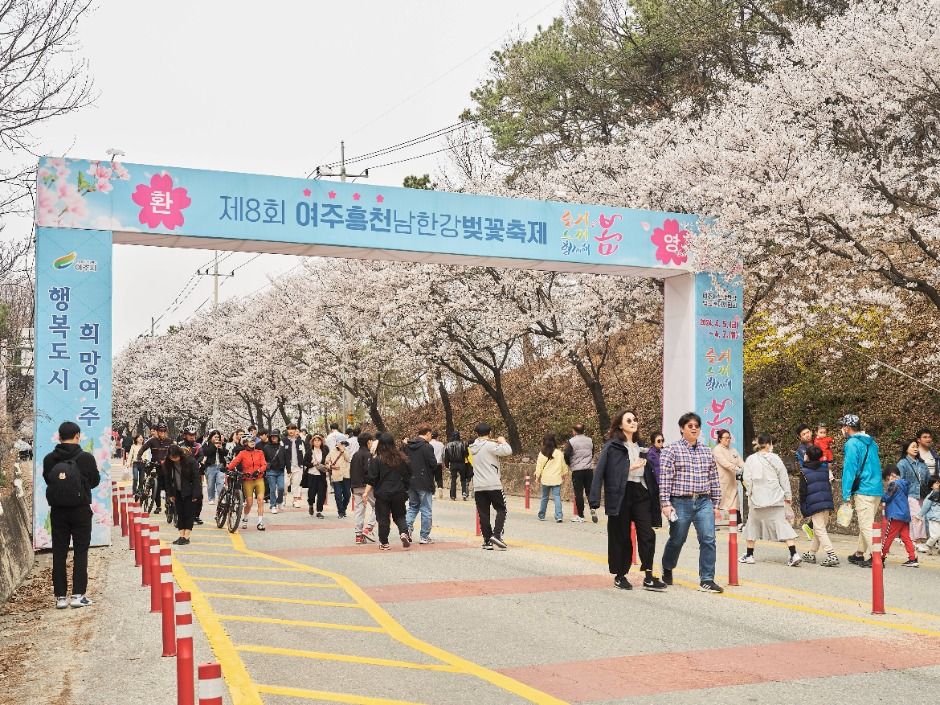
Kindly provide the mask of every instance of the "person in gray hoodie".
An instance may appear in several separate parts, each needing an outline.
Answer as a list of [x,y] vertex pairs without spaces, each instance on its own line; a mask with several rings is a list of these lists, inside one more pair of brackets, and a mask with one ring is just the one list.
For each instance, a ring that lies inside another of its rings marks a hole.
[[[500,471],[500,458],[510,456],[512,452],[512,448],[501,435],[493,440],[491,425],[481,421],[475,428],[478,437],[469,447],[473,465],[473,478],[474,498],[479,516],[484,550],[506,550],[507,546],[503,539],[503,534],[506,515],[506,505],[502,487]],[[496,510],[495,526],[491,527],[490,520],[490,507]]]

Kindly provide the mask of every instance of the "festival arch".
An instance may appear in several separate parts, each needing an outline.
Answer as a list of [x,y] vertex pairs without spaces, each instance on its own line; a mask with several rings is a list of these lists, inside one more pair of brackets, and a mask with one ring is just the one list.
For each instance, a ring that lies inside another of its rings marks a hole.
[[743,410],[742,292],[739,283],[715,273],[695,273],[689,270],[683,248],[698,226],[697,216],[573,203],[506,198],[314,180],[90,160],[42,158],[38,169],[36,229],[34,544],[37,549],[52,546],[41,460],[57,443],[57,426],[66,419],[80,424],[86,449],[97,457],[103,480],[93,495],[93,546],[110,544],[111,510],[110,458],[112,422],[112,245],[123,244],[500,267],[660,278],[664,280],[664,342],[663,415],[667,439],[678,437],[675,419],[690,409],[702,415],[705,434],[711,439],[723,427],[740,439]]

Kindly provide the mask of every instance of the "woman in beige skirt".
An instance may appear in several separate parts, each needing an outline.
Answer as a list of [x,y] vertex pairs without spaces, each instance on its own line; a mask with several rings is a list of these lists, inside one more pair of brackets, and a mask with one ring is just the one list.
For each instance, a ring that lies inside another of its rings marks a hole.
[[749,515],[745,531],[747,553],[739,559],[741,563],[754,564],[754,547],[757,540],[778,541],[785,542],[789,549],[788,566],[798,566],[802,558],[796,550],[796,533],[791,524],[793,513],[791,507],[792,495],[790,481],[782,461],[773,451],[773,438],[767,434],[761,434],[758,438],[758,450],[746,460],[743,471],[743,481],[749,504]]
[[717,432],[718,445],[713,448],[713,455],[718,471],[721,495],[718,509],[726,512],[732,508],[738,510],[738,522],[741,523],[740,506],[738,493],[737,472],[746,465],[737,450],[731,447],[731,434],[726,428]]

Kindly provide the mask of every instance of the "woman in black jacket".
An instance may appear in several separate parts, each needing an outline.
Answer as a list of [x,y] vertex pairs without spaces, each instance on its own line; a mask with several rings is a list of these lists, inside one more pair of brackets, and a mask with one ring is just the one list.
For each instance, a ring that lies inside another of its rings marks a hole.
[[604,486],[605,512],[608,518],[608,561],[610,573],[614,575],[614,587],[626,590],[633,589],[626,576],[631,564],[633,548],[631,533],[631,522],[635,529],[641,568],[645,573],[643,588],[662,592],[667,586],[652,574],[655,546],[655,533],[652,526],[661,526],[661,513],[659,509],[659,489],[652,467],[646,460],[644,450],[639,447],[638,417],[631,411],[622,411],[614,418],[595,470],[589,498],[590,508],[597,509],[600,505],[600,489]]
[[380,549],[389,551],[390,514],[400,533],[400,539],[404,548],[409,548],[411,540],[407,530],[405,503],[407,498],[411,472],[408,458],[397,446],[392,434],[384,433],[379,436],[375,459],[370,464],[367,471],[366,487],[363,493],[363,503],[368,502],[370,493],[374,492],[376,518],[379,528]]
[[167,485],[171,492],[170,499],[176,506],[179,537],[172,543],[178,545],[186,545],[190,543],[189,537],[202,499],[202,487],[201,476],[197,460],[177,445],[172,445],[163,464]]
[[208,435],[207,440],[201,447],[199,462],[205,473],[207,480],[207,490],[209,504],[214,504],[217,493],[221,490],[224,477],[222,471],[227,461],[228,453],[219,430],[211,430]]

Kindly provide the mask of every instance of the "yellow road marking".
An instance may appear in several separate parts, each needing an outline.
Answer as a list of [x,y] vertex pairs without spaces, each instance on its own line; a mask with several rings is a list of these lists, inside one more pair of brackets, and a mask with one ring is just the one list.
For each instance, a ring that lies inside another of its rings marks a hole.
[[[732,590],[719,595],[723,597],[828,617],[835,619],[865,624],[892,630],[929,636],[940,637],[940,632],[922,628],[911,624],[884,621],[877,619],[816,608],[755,596],[744,595]],[[585,551],[519,540],[509,540],[508,545],[577,557],[597,563],[607,564],[606,556]],[[754,586],[799,594],[815,598],[841,600],[861,607],[861,603],[843,598],[835,598],[829,595],[758,583],[749,583]],[[460,536],[472,536],[471,532],[435,527],[436,532]],[[916,616],[929,616],[937,620],[937,615],[921,614],[886,606],[886,611],[912,614]],[[699,584],[680,580],[674,580],[678,584],[697,590]],[[697,576],[695,572],[676,567],[675,572]],[[749,581],[743,581],[743,586],[748,586]]]
[[228,684],[233,705],[264,705],[256,687],[207,599],[181,564],[173,558],[173,574],[182,590],[190,592],[193,612],[198,620],[217,659],[223,667],[223,677]]
[[[244,557],[236,552],[224,552],[202,551],[188,551],[184,550],[178,554],[182,556],[214,556],[237,557]],[[233,565],[232,567],[238,567]]]
[[316,660],[320,660],[409,669],[453,673],[464,673],[453,665],[435,664],[428,664],[390,659],[296,649],[255,645],[239,645],[234,648],[240,652],[297,657]]
[[339,693],[327,691],[319,691],[277,686],[258,685],[257,688],[260,693],[313,700],[317,700],[356,705],[425,705],[417,702],[364,696],[346,693]]
[[[397,641],[424,654],[455,667],[460,672],[474,676],[497,687],[538,705],[569,705],[562,700],[514,679],[434,646],[415,637],[385,611],[357,584],[344,575],[327,571],[279,557],[248,549],[240,535],[234,534],[230,536],[236,550],[252,556],[280,564],[303,569],[311,573],[334,580],[393,638]],[[367,702],[361,699],[348,702]]]
[[179,564],[188,568],[203,568],[226,569],[241,571],[259,571],[270,572],[274,571],[285,572],[306,572],[298,568],[275,568],[264,566],[245,566],[233,564],[220,564],[179,561],[175,558]]
[[381,627],[373,626],[363,626],[300,620],[294,620],[264,617],[235,615],[217,615],[217,619],[221,621],[228,621],[273,624],[279,625],[317,628],[346,631],[355,631],[377,633],[383,633],[384,631]]
[[255,585],[284,586],[305,587],[310,588],[341,589],[338,585],[330,583],[316,582],[301,582],[255,579],[227,578],[203,577],[193,576],[194,581],[201,582],[229,583]]
[[362,606],[355,602],[341,602],[312,600],[266,596],[245,595],[207,592],[203,592],[204,596],[210,598],[240,600],[259,602],[267,602],[297,604],[313,606],[335,607],[344,608],[354,608],[358,609]]
[[202,541],[192,541],[187,545],[200,546],[230,546],[230,542]]

